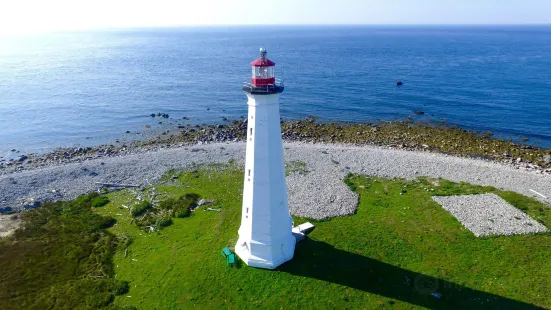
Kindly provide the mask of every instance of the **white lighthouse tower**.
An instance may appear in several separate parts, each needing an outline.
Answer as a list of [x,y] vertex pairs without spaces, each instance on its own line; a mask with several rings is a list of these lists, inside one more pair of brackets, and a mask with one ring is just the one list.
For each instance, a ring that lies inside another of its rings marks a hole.
[[266,49],[260,48],[260,58],[252,62],[252,83],[246,83],[243,89],[248,98],[248,119],[246,157],[241,225],[239,229],[239,238],[235,248],[236,254],[249,266],[272,269],[293,258],[296,240],[292,233],[292,227],[293,221],[289,212],[285,175],[279,111],[279,95],[284,89],[283,84],[275,79],[275,63],[266,58]]

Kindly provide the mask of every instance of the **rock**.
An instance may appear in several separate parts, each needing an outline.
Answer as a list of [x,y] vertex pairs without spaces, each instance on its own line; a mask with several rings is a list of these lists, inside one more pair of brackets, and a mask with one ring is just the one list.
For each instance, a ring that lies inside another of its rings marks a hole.
[[38,201],[33,200],[35,199],[29,198],[28,199],[24,199],[23,204],[23,209],[27,210],[32,209],[33,209],[40,206],[42,202]]
[[548,155],[544,155],[542,159],[543,159],[544,164],[551,164],[551,154],[546,154]]
[[153,113],[149,115],[151,116],[149,117],[155,117],[155,114]]
[[16,152],[18,150],[14,149],[11,149],[11,152]]
[[426,113],[423,111],[414,111],[412,112],[416,115],[423,115]]
[[202,206],[212,204],[215,202],[213,201],[206,200],[204,199],[200,199],[197,204],[198,206]]
[[14,211],[13,210],[11,207],[3,207],[5,208],[0,208],[0,214],[10,213]]
[[402,86],[404,84],[400,81],[397,81],[396,85],[398,86]]
[[522,158],[518,157],[516,160],[517,164],[518,163],[522,162]]
[[22,162],[28,159],[28,156],[24,155],[21,155],[18,159],[19,162]]

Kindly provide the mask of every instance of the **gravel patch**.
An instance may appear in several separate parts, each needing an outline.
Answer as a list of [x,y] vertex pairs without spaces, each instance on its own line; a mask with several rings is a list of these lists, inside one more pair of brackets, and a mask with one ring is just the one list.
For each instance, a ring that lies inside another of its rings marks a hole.
[[12,214],[10,215],[0,215],[0,238],[5,237],[10,235],[18,228],[21,223],[21,220],[18,214]]
[[[357,196],[342,182],[348,172],[391,178],[415,179],[420,176],[439,177],[454,181],[465,181],[473,184],[488,185],[507,190],[512,190],[548,203],[547,200],[534,194],[530,188],[551,198],[551,176],[535,172],[518,170],[512,167],[482,160],[470,159],[424,152],[401,150],[370,146],[358,146],[294,142],[284,144],[285,161],[300,161],[306,164],[307,174],[293,173],[288,178],[290,208],[293,214],[314,218],[324,218],[345,215],[354,213],[357,205]],[[233,159],[239,166],[244,166],[245,142],[229,143],[206,144],[185,147],[160,149],[116,157],[107,157],[60,165],[54,165],[47,167],[0,175],[0,208],[9,207],[19,210],[38,201],[55,200],[71,200],[80,194],[96,190],[95,182],[135,184],[142,185],[156,182],[167,170],[175,168],[191,168],[194,164],[215,163],[226,163]]]
[[354,214],[357,208],[359,195],[351,191],[343,181],[344,176],[336,169],[318,169],[321,167],[316,167],[305,173],[293,173],[287,177],[289,208],[292,214],[298,216],[316,219],[326,219],[339,216]]
[[537,233],[541,233],[549,231],[545,226],[539,223],[495,194],[481,194],[477,195],[437,196],[431,197],[456,218],[468,229],[478,237],[496,235],[511,235]]

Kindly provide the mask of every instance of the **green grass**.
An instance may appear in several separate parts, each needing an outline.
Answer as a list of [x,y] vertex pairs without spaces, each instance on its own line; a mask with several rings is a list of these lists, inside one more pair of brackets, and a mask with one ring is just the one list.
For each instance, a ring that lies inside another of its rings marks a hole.
[[[214,208],[222,209],[221,213],[206,211],[199,207],[189,218],[173,218],[174,224],[154,233],[145,233],[132,223],[132,216],[121,205],[131,203],[132,195],[125,191],[109,194],[110,204],[95,210],[101,214],[115,217],[118,223],[108,230],[116,236],[130,236],[133,241],[126,252],[118,251],[114,256],[116,278],[130,282],[130,292],[115,299],[116,306],[135,306],[140,309],[198,308],[203,309],[230,308],[354,308],[398,308],[425,307],[438,309],[461,308],[475,309],[479,308],[526,309],[551,306],[551,234],[477,238],[431,199],[432,195],[469,194],[493,192],[526,212],[550,228],[551,211],[537,201],[518,194],[485,187],[439,180],[439,186],[435,186],[424,177],[416,181],[392,180],[350,175],[345,181],[361,195],[356,215],[315,222],[316,228],[305,241],[299,243],[293,260],[273,271],[256,269],[240,264],[235,268],[228,268],[220,252],[224,246],[234,247],[237,237],[241,208],[243,172],[234,168],[218,166],[182,173],[178,179],[155,187],[167,198],[177,198],[185,194],[195,193],[208,200],[216,200]],[[307,220],[295,218],[295,225]],[[441,298],[433,297],[430,293],[441,293]]]
[[[477,238],[430,198],[435,195],[495,193],[548,227],[551,227],[551,210],[538,201],[518,194],[493,188],[426,178],[410,181],[349,175],[344,181],[361,196],[356,214],[324,221],[313,221],[317,228],[297,246],[294,259],[273,271],[251,268],[238,262],[235,268],[227,267],[220,251],[225,246],[233,247],[237,240],[242,198],[243,172],[230,164],[199,167],[187,172],[172,171],[155,187],[161,202],[145,209],[140,218],[150,213],[163,215],[162,229],[151,233],[144,231],[128,206],[136,206],[136,196],[130,189],[105,195],[89,194],[70,202],[51,203],[22,214],[25,228],[17,231],[14,236],[0,240],[0,309],[47,309],[136,308],[140,309],[297,308],[397,308],[526,309],[551,307],[551,234]],[[177,206],[194,204],[199,197],[212,202],[208,207],[222,209],[220,213],[198,208],[187,217],[179,218],[170,212]],[[295,218],[296,225],[308,219]],[[107,202],[102,208],[93,202]],[[440,294],[438,299],[430,293]]]
[[115,308],[112,304],[115,295],[127,293],[129,284],[115,279],[112,258],[120,240],[104,229],[112,226],[115,222],[114,218],[101,216],[92,211],[92,204],[98,197],[96,193],[79,197],[75,201],[60,203],[47,203],[40,207],[20,214],[25,223],[23,229],[17,230],[14,236],[0,240],[0,309],[87,309],[104,307]]

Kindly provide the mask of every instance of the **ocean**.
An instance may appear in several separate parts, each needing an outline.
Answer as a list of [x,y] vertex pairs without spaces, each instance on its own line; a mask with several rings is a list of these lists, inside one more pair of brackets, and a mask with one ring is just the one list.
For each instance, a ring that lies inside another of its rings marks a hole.
[[[231,27],[200,27],[106,30],[0,37],[0,156],[6,159],[25,153],[49,151],[58,147],[88,146],[143,138],[148,132],[179,124],[222,123],[222,118],[239,119],[247,114],[246,96],[241,91],[242,83],[250,80],[250,62],[258,58],[261,45],[268,50],[268,58],[276,62],[276,75],[284,80],[285,90],[280,99],[282,117],[286,119],[302,118],[311,115],[327,121],[371,122],[412,118],[421,121],[443,121],[466,129],[493,132],[494,136],[551,148],[551,26],[235,26]],[[150,113],[168,113],[170,119],[152,118]],[[412,111],[423,111],[424,115],[416,115]],[[399,79],[404,86],[395,86]]]

